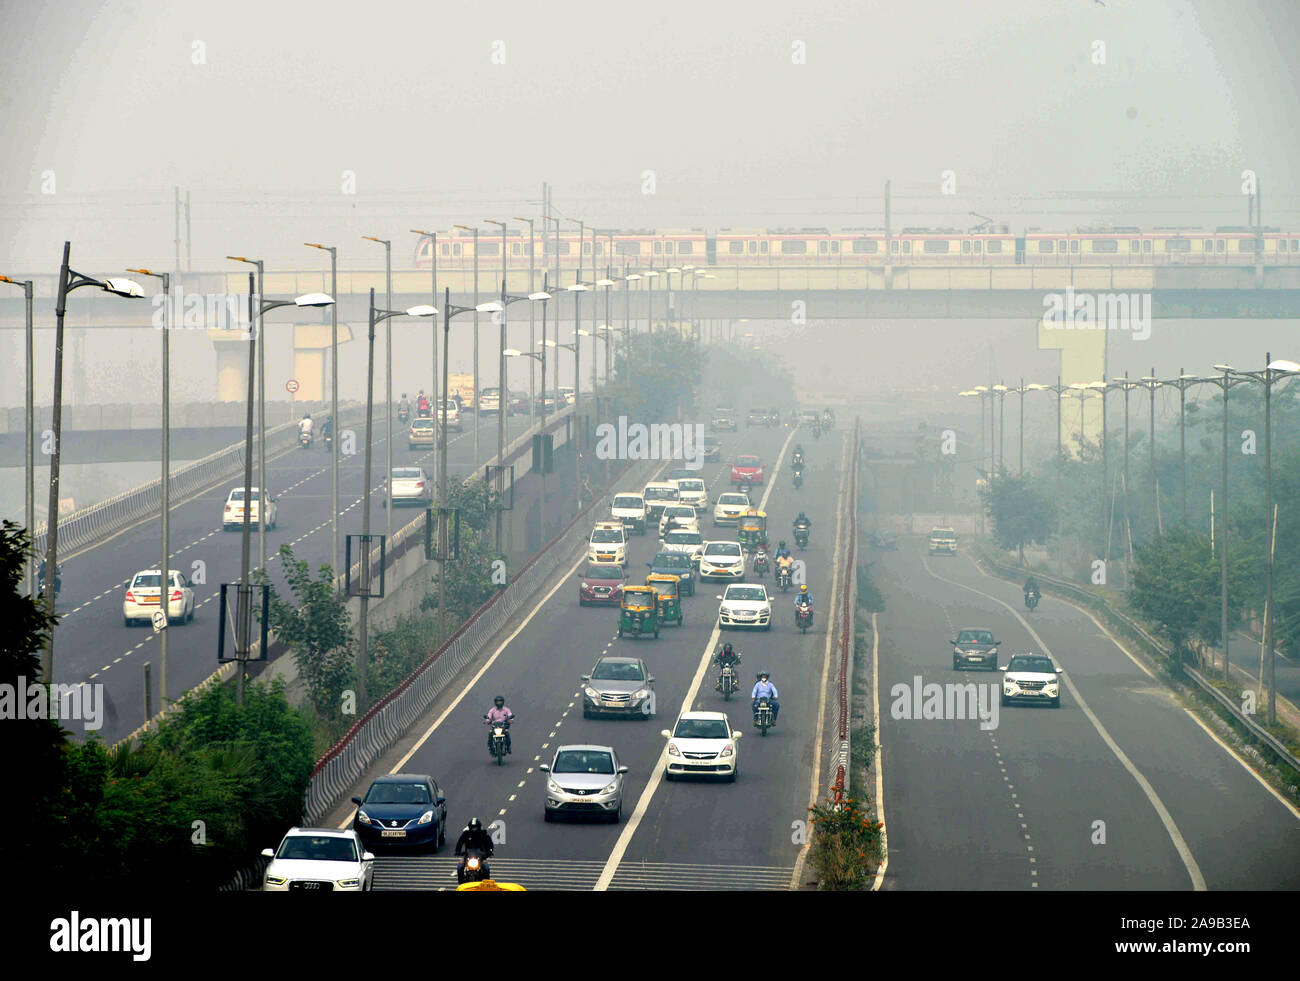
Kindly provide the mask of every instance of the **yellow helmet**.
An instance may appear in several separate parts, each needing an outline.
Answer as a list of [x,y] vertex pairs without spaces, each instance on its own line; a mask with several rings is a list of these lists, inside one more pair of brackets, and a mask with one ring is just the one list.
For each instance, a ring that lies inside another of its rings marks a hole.
[[808,590],[807,584],[801,584],[800,589],[801,594],[806,594]]

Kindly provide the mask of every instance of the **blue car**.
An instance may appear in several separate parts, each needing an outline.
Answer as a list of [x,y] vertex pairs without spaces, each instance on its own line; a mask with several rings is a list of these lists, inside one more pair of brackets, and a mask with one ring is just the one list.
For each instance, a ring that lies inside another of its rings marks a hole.
[[388,774],[378,778],[371,784],[364,798],[354,796],[351,801],[359,806],[352,825],[368,850],[376,851],[382,848],[415,849],[427,847],[436,852],[445,842],[446,820],[446,798],[441,793],[435,780],[429,774]]
[[689,553],[665,551],[657,554],[652,562],[647,563],[652,574],[676,575],[680,579],[679,591],[681,595],[693,596],[695,592],[695,571]]

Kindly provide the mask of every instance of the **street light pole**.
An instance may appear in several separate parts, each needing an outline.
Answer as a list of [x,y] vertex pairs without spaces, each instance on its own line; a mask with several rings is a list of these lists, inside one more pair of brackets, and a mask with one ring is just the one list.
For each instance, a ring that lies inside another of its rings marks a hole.
[[[437,232],[411,229],[412,234],[428,236],[431,241],[431,303],[436,306],[437,300]],[[432,377],[432,405],[436,413],[439,403],[438,397],[439,385],[437,324],[431,329],[432,347],[432,361],[431,365]],[[435,451],[432,464],[434,486],[438,487],[439,477],[439,454]]]
[[[259,500],[264,501],[269,495],[265,457],[266,426],[265,419],[265,338],[257,345],[258,407],[258,464]],[[255,266],[257,270],[256,289],[258,298],[249,308],[257,315],[257,324],[250,323],[250,330],[261,332],[261,310],[264,285],[264,262],[243,257],[226,256],[233,261],[238,261]],[[259,510],[258,543],[259,555],[258,568],[264,568],[266,563],[265,535],[266,523]],[[246,511],[250,502],[245,500]]]
[[[340,573],[339,498],[338,477],[339,410],[338,399],[338,325],[337,304],[331,304],[331,424],[332,433],[331,446],[331,566],[336,579]],[[324,246],[316,243],[305,243],[307,247],[311,247],[329,252],[331,264],[331,296],[337,297],[337,248]]]
[[1158,482],[1156,470],[1155,451],[1155,393],[1161,382],[1155,376],[1156,370],[1153,365],[1151,376],[1142,376],[1141,382],[1143,387],[1149,389],[1149,466],[1151,474],[1153,499],[1152,526],[1152,538],[1162,532],[1162,523],[1160,515]]
[[[535,219],[516,217],[512,220],[528,222],[529,230],[529,280],[526,293],[532,294],[535,290],[535,250],[534,223]],[[530,361],[529,368],[529,429],[533,428],[535,424],[535,404],[536,398],[534,364]],[[533,350],[535,346],[535,312],[532,304],[529,304],[529,351]]]
[[[393,439],[392,416],[393,403],[392,394],[392,327],[391,318],[385,318],[387,321],[385,330],[386,336],[385,346],[386,356],[386,407],[385,411],[386,425],[386,478],[384,482],[385,491],[386,531],[387,539],[392,537],[392,514],[393,510],[391,493],[392,479],[392,451]],[[383,245],[385,249],[386,295],[386,309],[392,309],[391,241],[369,236],[363,236],[364,240],[375,242]],[[367,473],[365,492],[368,501],[369,489],[369,473]]]

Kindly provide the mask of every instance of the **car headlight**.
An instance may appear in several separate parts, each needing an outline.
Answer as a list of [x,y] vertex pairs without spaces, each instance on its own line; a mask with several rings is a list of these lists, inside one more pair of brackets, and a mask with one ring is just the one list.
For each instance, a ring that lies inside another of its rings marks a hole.
[[605,787],[599,792],[603,795],[613,793],[617,788],[617,780],[611,782]]
[[265,881],[269,885],[280,886],[285,884],[288,880],[288,878],[279,876],[267,875]]
[[364,810],[359,810],[357,816],[358,821],[363,824],[368,824],[372,823],[372,820]]
[[581,589],[586,590],[590,590],[590,584],[584,581],[581,584]]
[[563,794],[564,792],[562,788],[552,779],[548,778],[547,787],[548,792],[554,794]]
[[584,689],[586,695],[593,700],[599,698],[599,693],[594,689],[590,687]]
[[429,823],[433,820],[434,812],[431,808],[423,814],[419,819],[417,823],[419,825],[424,825]]
[[667,748],[668,755],[680,757],[681,753],[675,745],[674,743],[670,742]]
[[726,758],[730,757],[735,753],[732,745],[728,744],[718,754],[720,758]]
[[357,887],[360,882],[360,878],[352,878],[346,879],[336,880],[336,884],[341,888],[348,889]]
[[648,689],[643,688],[634,693],[633,698],[636,699],[642,699],[648,697],[650,693]]

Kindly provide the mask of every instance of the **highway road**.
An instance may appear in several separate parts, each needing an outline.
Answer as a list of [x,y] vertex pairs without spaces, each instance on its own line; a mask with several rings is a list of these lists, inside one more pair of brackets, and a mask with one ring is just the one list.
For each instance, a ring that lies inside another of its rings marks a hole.
[[[804,508],[815,523],[809,548],[801,554],[819,614],[813,631],[801,636],[793,626],[793,594],[777,595],[771,632],[715,631],[721,584],[701,584],[696,596],[684,599],[685,625],[662,628],[660,639],[619,639],[614,609],[578,606],[577,583],[582,564],[578,560],[537,603],[479,671],[468,668],[374,772],[432,773],[448,796],[449,847],[440,855],[381,855],[377,864],[376,889],[435,889],[455,886],[451,843],[470,817],[503,822],[506,839],[493,862],[494,877],[536,889],[645,888],[789,888],[798,852],[792,822],[806,820],[830,595],[835,501],[840,481],[843,430],[819,441],[799,431],[809,462],[802,491],[792,490],[788,467],[791,430],[755,429],[723,438],[723,463],[704,466],[711,499],[728,488],[730,457],[739,452],[758,452],[769,467],[768,489],[769,538],[787,538],[796,512]],[[611,744],[628,767],[621,824],[543,820],[544,775],[536,769],[564,743]],[[724,710],[745,735],[739,742],[740,773],[734,785],[709,778],[663,782],[658,764],[666,741],[659,732],[672,726],[682,710]],[[643,656],[656,679],[657,715],[650,719],[583,719],[578,681],[604,653]],[[500,768],[487,752],[481,717],[499,692],[519,717],[512,731],[514,752]],[[780,723],[765,739],[751,727],[748,692],[758,669],[770,669],[781,696]],[[743,654],[744,692],[726,703],[714,690],[715,671],[704,666],[721,639],[732,641]],[[658,547],[653,535],[632,539],[628,562],[638,576]],[[713,529],[706,520],[705,537],[734,539],[734,528]],[[355,807],[337,807],[332,822],[348,823]]]
[[[1087,615],[1051,595],[1029,614],[1018,585],[985,576],[967,555],[930,557],[923,539],[905,538],[896,553],[871,553],[875,581],[885,595],[885,612],[879,616],[879,699],[885,818],[890,849],[883,889],[1091,890],[1294,889],[1300,886],[1300,813],[1263,783]],[[952,671],[950,642],[963,627],[989,627],[1002,642],[1000,664],[1017,651],[1048,652],[1063,669],[1066,687],[1059,710],[1037,705],[1000,707],[997,728],[984,730],[977,721],[894,718],[894,686],[960,682],[998,685],[998,672]]]
[[[151,661],[155,690],[159,683],[158,642],[150,626],[124,627],[121,609],[125,588],[136,571],[158,566],[160,547],[156,520],[131,527],[105,542],[63,559],[63,587],[57,608],[62,618],[56,634],[54,672],[56,682],[104,684],[105,710],[100,738],[111,744],[143,724],[143,661]],[[217,614],[220,584],[239,579],[241,545],[239,532],[221,530],[221,509],[230,489],[242,485],[242,476],[232,478],[171,508],[172,567],[193,576],[196,562],[203,562],[206,583],[196,587],[196,615],[192,623],[168,627],[169,695],[174,699],[216,670]],[[313,570],[330,560],[330,467],[323,441],[319,440],[308,450],[296,449],[267,460],[270,490],[279,498],[278,527],[265,533],[269,571],[282,596],[287,592],[276,552],[286,542]],[[340,458],[341,535],[360,532],[363,456]],[[372,529],[382,534],[385,524],[383,485],[385,457],[382,421],[377,419],[370,502]],[[473,430],[469,416],[464,434],[452,434],[447,452],[450,472],[466,475],[472,463]],[[394,465],[420,465],[430,472],[435,450],[410,450],[395,422]],[[495,453],[497,417],[485,416],[479,450],[485,458]],[[395,510],[394,531],[417,516],[416,507]],[[507,441],[527,428],[527,416],[510,417]],[[252,528],[253,563],[256,564],[257,528]]]

